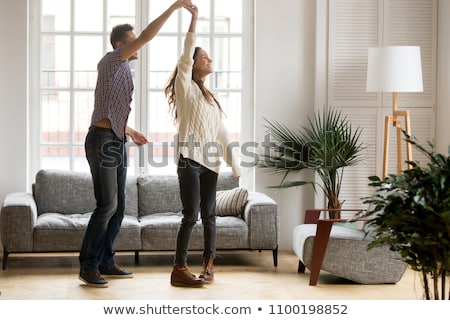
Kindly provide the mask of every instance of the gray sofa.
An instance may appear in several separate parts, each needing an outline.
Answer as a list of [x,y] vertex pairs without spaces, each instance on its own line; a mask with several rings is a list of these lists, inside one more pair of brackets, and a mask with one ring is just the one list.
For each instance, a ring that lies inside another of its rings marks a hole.
[[[6,269],[9,253],[77,252],[81,246],[84,232],[95,204],[91,175],[86,173],[52,170],[41,170],[36,174],[31,193],[11,193],[6,196],[0,212],[0,230],[3,247],[3,270]],[[115,251],[133,251],[137,264],[140,251],[174,251],[177,232],[181,218],[181,203],[179,194],[178,179],[176,175],[144,175],[127,178],[125,216],[114,246]],[[279,233],[278,207],[274,200],[262,193],[248,191],[239,187],[238,180],[228,173],[220,173],[218,183],[218,192],[222,197],[217,206],[217,250],[273,250],[274,266],[277,266],[277,256]],[[192,235],[190,250],[203,250],[203,235],[201,221],[197,222]],[[236,194],[238,190],[246,192],[241,207],[236,207]],[[235,207],[235,213],[225,210],[231,205]]]

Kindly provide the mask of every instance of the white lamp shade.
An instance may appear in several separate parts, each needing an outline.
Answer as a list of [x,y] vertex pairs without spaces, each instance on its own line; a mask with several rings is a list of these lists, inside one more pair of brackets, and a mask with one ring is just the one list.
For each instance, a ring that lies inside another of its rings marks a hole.
[[367,85],[366,90],[369,92],[422,92],[423,90],[421,55],[419,46],[391,46],[387,47],[371,47],[368,52]]

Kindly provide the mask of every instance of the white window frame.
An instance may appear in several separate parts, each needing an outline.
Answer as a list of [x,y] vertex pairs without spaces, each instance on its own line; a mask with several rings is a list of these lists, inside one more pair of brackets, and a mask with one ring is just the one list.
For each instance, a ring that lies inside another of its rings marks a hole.
[[[30,1],[30,17],[29,32],[30,54],[29,58],[30,72],[30,83],[29,87],[30,97],[29,122],[30,132],[29,143],[30,177],[32,181],[37,171],[41,169],[41,131],[40,66],[41,9],[40,11],[41,1]],[[243,0],[242,43],[242,79],[241,96],[242,106],[241,123],[246,124],[241,127],[241,141],[254,141],[253,82],[253,42],[254,0]],[[146,75],[148,65],[147,50],[145,45],[141,50],[139,59],[136,63],[136,79],[140,79],[135,82],[135,96],[134,123],[129,124],[140,132],[148,132],[147,115],[147,87]],[[141,21],[148,21],[148,5],[147,0],[136,0],[136,29],[138,33],[143,27]],[[111,51],[109,44],[109,29],[103,35],[104,52]],[[128,173],[132,175],[144,174],[148,172],[146,165],[142,168],[135,164],[135,171]],[[246,178],[253,181],[254,169],[246,170]],[[186,30],[178,30],[178,39],[183,39]],[[75,146],[83,147],[82,143],[75,144],[71,141],[67,146],[71,148]],[[70,170],[74,170],[73,157],[71,154]],[[73,31],[69,31],[67,35],[74,35]],[[70,93],[74,93],[74,89],[70,88]],[[218,0],[211,0],[212,4]],[[136,163],[140,160],[135,158]],[[143,156],[147,156],[146,151]],[[180,20],[181,14],[178,14]],[[179,47],[181,48],[181,41]]]

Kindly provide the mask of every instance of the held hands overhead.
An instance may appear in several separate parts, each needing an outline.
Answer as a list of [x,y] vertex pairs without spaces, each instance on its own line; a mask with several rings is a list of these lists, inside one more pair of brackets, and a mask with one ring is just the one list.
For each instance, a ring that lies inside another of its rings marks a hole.
[[174,9],[178,9],[183,7],[187,9],[195,7],[192,2],[191,0],[178,0],[174,2],[171,7]]
[[198,12],[198,8],[197,6],[192,4],[193,5],[187,6],[185,6],[185,10],[186,8],[193,16],[197,16]]
[[194,6],[191,0],[180,0],[176,1],[176,5],[177,3],[179,8],[183,7],[186,8],[186,9]]
[[191,0],[178,0],[180,1],[176,1],[183,7],[189,11],[192,15],[196,16],[198,13],[198,8],[197,6],[193,4]]
[[[198,7],[193,4],[191,0],[178,0],[172,4],[172,9],[176,8],[180,8],[184,7],[186,9],[191,13],[193,17],[196,17],[198,13]],[[148,143],[148,141],[146,137],[141,133],[129,127],[126,127],[126,132],[129,136],[133,142],[139,146],[141,146],[147,143]]]

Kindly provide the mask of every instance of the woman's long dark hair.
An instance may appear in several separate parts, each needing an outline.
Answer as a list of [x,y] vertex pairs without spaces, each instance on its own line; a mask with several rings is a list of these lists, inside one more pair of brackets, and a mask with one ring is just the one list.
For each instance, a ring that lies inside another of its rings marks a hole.
[[[174,120],[177,121],[177,108],[175,90],[175,79],[177,75],[178,71],[178,66],[172,73],[169,79],[165,88],[164,87],[164,92],[168,100],[169,105],[169,109],[172,114]],[[204,85],[203,81],[199,78],[194,69],[192,72],[192,80],[197,84],[206,100],[211,104],[216,103],[219,108],[222,113],[223,111],[219,102],[214,96],[212,92],[207,89]],[[195,60],[199,51],[202,47],[196,47],[194,51],[193,58]]]

